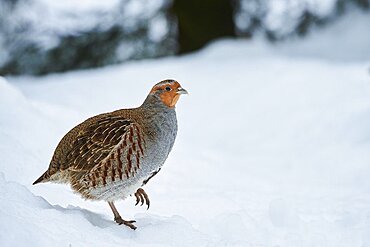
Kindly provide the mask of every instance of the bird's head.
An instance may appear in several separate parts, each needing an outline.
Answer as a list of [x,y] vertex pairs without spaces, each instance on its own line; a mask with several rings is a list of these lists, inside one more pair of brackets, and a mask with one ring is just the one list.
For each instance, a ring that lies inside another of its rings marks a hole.
[[184,89],[181,86],[178,82],[174,80],[168,79],[169,80],[164,80],[158,83],[151,89],[150,94],[151,95],[158,97],[166,106],[170,108],[174,108],[181,94],[188,94],[188,92]]

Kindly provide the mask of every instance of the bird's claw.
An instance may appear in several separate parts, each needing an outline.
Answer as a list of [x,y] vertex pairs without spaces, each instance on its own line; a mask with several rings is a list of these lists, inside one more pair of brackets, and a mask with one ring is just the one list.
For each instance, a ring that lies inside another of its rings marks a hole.
[[145,203],[147,205],[147,209],[149,209],[150,205],[150,201],[148,196],[145,191],[141,188],[139,188],[134,195],[135,195],[136,199],[136,203],[135,206],[139,204],[140,201],[141,203],[140,207],[141,206]]
[[128,221],[124,220],[120,217],[119,217],[114,219],[117,224],[121,225],[123,224],[129,227],[134,230],[137,228],[133,223],[137,222],[134,220],[130,220]]

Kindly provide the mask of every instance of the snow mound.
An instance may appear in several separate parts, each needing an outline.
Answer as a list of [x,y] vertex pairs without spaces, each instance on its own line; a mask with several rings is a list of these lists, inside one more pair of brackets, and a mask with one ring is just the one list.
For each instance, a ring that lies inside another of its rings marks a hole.
[[51,205],[41,197],[33,195],[26,187],[14,182],[9,182],[4,179],[4,175],[0,173],[0,198],[1,202],[0,213],[0,238],[2,246],[27,246],[30,242],[34,246],[109,246],[128,245],[133,246],[135,243],[139,245],[158,246],[206,246],[202,234],[193,228],[190,223],[180,216],[164,217],[147,215],[138,217],[137,219],[140,230],[135,232],[128,228],[116,225],[111,219],[107,219],[103,216],[74,206],[62,207],[57,205],[53,206]]

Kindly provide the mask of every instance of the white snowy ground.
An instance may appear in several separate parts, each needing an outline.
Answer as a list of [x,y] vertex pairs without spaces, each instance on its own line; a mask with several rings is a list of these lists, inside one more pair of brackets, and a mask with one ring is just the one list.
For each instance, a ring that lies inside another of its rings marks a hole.
[[[0,79],[0,246],[187,246],[330,247],[366,247],[370,246],[370,34],[366,32],[370,18],[356,14],[323,31],[318,31],[304,41],[292,41],[287,44],[272,46],[259,41],[220,41],[197,53],[185,57],[136,62],[100,69],[52,75],[39,78],[25,77]],[[142,207],[135,207],[133,198],[116,204],[124,218],[137,220],[138,229],[134,231],[114,223],[108,205],[103,202],[89,202],[72,193],[68,186],[49,184],[30,185],[46,169],[54,149],[61,137],[72,127],[89,116],[116,109],[137,106],[142,102],[153,84],[165,78],[175,78],[190,92],[190,96],[181,98],[177,107],[179,131],[175,146],[163,169],[145,188],[153,202],[148,212]]]

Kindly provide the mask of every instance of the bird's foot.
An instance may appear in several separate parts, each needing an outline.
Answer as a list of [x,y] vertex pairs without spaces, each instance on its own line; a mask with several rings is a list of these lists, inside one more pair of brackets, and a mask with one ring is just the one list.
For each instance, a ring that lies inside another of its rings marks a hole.
[[150,205],[150,201],[148,196],[145,191],[141,188],[139,188],[134,195],[135,195],[136,199],[136,203],[135,206],[139,204],[140,201],[141,203],[140,207],[141,206],[145,203],[147,205],[147,209],[149,209]]
[[120,217],[117,217],[114,219],[117,224],[121,225],[123,224],[129,227],[134,230],[137,228],[133,223],[137,222],[134,220],[130,220],[128,221],[124,220]]

